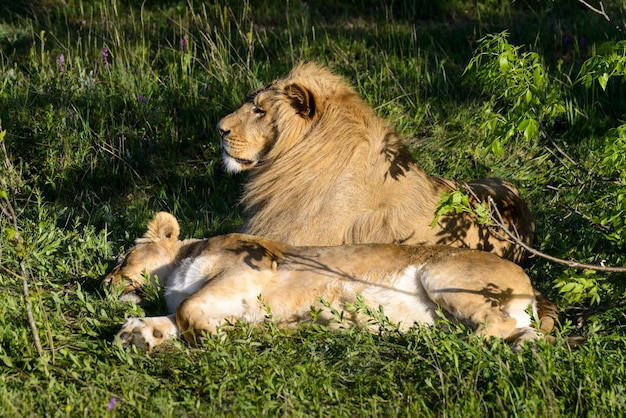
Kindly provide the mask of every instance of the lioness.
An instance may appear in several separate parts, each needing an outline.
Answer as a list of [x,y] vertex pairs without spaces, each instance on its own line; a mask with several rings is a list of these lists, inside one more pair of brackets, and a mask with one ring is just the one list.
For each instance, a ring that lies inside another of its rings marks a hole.
[[[373,111],[347,82],[327,69],[311,62],[294,68],[289,75],[255,90],[238,110],[224,117],[218,124],[225,168],[232,173],[248,170],[249,174],[242,199],[245,220],[242,232],[266,237],[293,245],[332,245],[360,243],[442,244],[493,252],[520,264],[526,257],[526,250],[510,242],[504,232],[474,223],[474,217],[465,213],[442,216],[434,228],[430,226],[442,194],[456,190],[461,186],[454,181],[430,176],[417,166],[411,154],[393,129]],[[465,184],[480,201],[492,196],[509,230],[516,232],[525,244],[532,245],[534,224],[526,205],[513,184],[501,179],[492,178],[472,181]]]
[[[122,343],[149,350],[171,338],[181,334],[192,345],[202,333],[215,333],[226,321],[241,320],[256,324],[267,319],[266,305],[271,309],[272,319],[287,327],[311,320],[312,308],[322,307],[321,299],[337,311],[344,311],[347,324],[359,323],[362,317],[346,308],[360,295],[368,307],[382,307],[385,315],[403,331],[417,324],[433,325],[438,319],[437,306],[450,318],[469,324],[479,336],[500,337],[512,342],[514,348],[520,348],[524,342],[536,340],[540,335],[531,326],[531,316],[528,312],[536,313],[536,299],[529,278],[519,266],[490,253],[444,246],[411,246],[388,244],[369,244],[326,247],[298,247],[250,235],[230,234],[202,240],[196,239],[179,240],[179,224],[172,215],[161,211],[153,218],[144,237],[139,239],[104,281],[116,285],[124,285],[126,294],[132,292],[144,283],[144,273],[157,276],[164,289],[169,316],[127,319],[117,336]],[[332,324],[334,316],[324,308],[316,320]]]

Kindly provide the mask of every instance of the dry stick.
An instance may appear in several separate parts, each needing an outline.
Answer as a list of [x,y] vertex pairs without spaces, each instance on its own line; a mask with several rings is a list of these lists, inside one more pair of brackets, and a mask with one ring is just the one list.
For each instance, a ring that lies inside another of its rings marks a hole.
[[586,6],[588,8],[596,13],[600,14],[602,16],[608,21],[610,21],[610,17],[605,13],[604,6],[602,2],[599,2],[600,8],[600,9],[594,7],[588,3],[584,0],[579,0],[579,2]]
[[[619,178],[615,178],[607,177],[600,176],[586,169],[580,164],[571,157],[550,138],[550,145],[571,164],[575,168],[580,172],[584,174],[591,179],[596,181],[616,183],[620,182]],[[571,171],[571,167],[561,158],[548,146],[544,146],[544,149],[549,152],[552,156],[560,162],[562,166]],[[574,174],[574,176],[578,182],[579,185],[582,185],[586,183],[586,181],[582,180]]]
[[[544,149],[550,153],[557,161],[575,177],[576,183],[575,185],[569,184],[561,187],[583,187],[587,185],[592,181],[622,184],[619,178],[604,177],[596,174],[586,169],[571,157],[551,139],[550,140],[551,148],[544,145]],[[608,231],[612,228],[594,221],[587,215],[575,208],[565,205],[572,212],[563,218],[566,219],[573,214],[577,214],[592,224],[596,228],[604,231]],[[591,180],[582,179],[574,173],[572,167],[566,163],[567,160],[573,167],[591,179]],[[547,185],[547,189],[555,191],[558,194],[561,188]],[[554,148],[563,158],[559,157],[552,148]]]
[[582,218],[588,222],[594,227],[599,230],[605,232],[610,232],[612,228],[608,225],[604,225],[599,223],[595,221],[588,215],[579,210],[568,205],[565,205],[566,208],[572,212],[561,219],[566,219],[573,214],[579,215]]
[[[37,352],[40,357],[43,353],[43,349],[40,340],[38,331],[32,312],[30,301],[28,278],[24,262],[24,257],[19,255],[19,263],[22,275],[23,287],[23,292],[25,303],[26,312],[33,336],[34,341]],[[0,207],[2,208],[2,212],[9,217],[9,221],[13,224],[14,229],[18,235],[17,239],[21,242],[21,238],[19,235],[16,216],[12,206],[9,201],[5,199],[6,204],[0,203]]]
[[[561,165],[569,170],[574,177],[576,181],[577,184],[580,185],[584,183],[577,174],[573,172],[563,159],[558,156],[553,150],[546,146],[544,146],[544,149],[554,157]],[[570,157],[563,153],[560,153],[565,155],[565,157],[569,159],[569,158]]]
[[[571,260],[566,260],[554,257],[533,248],[521,241],[518,236],[508,229],[504,222],[501,214],[491,196],[488,197],[488,202],[491,213],[491,218],[496,224],[500,228],[518,245],[534,255],[559,264],[563,264],[569,267],[598,271],[625,273],[626,271],[626,267],[617,267],[586,264]],[[495,212],[496,217],[492,216]]]
[[40,357],[43,353],[43,348],[42,348],[38,331],[32,312],[30,301],[28,282],[27,278],[26,271],[24,264],[24,260],[21,256],[19,263],[22,274],[23,284],[23,290],[25,301],[25,305],[28,319],[31,329],[33,335],[34,343],[38,354]]
[[[599,9],[590,5],[587,1],[583,0],[578,0],[579,2],[592,11],[604,17],[607,21],[611,21],[610,17],[608,16],[604,8],[603,2],[599,2],[600,9],[599,7]],[[622,28],[620,26],[616,25],[615,24],[615,29],[616,29],[621,32],[622,32]]]
[[[32,312],[32,308],[31,308],[27,273],[24,262],[24,257],[21,255],[18,256],[22,276],[23,286],[23,291],[25,303],[25,307],[35,346],[39,356],[43,355],[43,350],[40,339],[38,330]],[[17,222],[17,216],[8,198],[5,197],[4,199],[0,198],[0,208],[2,209],[2,213],[8,218],[14,229],[16,236],[17,242],[16,246],[23,245],[22,239],[19,233]],[[10,164],[7,155],[6,150],[4,146],[4,142],[1,142],[6,164]],[[3,199],[5,202],[1,203]],[[0,125],[0,131],[2,129]]]

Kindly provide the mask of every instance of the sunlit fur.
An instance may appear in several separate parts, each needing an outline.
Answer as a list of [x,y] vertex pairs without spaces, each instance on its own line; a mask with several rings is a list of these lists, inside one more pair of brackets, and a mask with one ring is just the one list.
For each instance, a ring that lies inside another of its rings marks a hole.
[[504,338],[519,349],[525,341],[535,341],[540,335],[531,326],[531,314],[536,312],[536,297],[528,277],[520,267],[491,253],[445,246],[415,246],[391,244],[368,244],[325,247],[297,247],[250,235],[230,234],[203,240],[178,240],[178,222],[171,214],[160,212],[150,223],[148,231],[126,255],[124,260],[104,279],[106,283],[125,288],[127,294],[144,280],[145,275],[159,274],[170,316],[128,319],[118,334],[118,339],[125,345],[132,344],[148,350],[170,338],[182,335],[189,343],[196,343],[198,336],[204,333],[214,334],[228,321],[242,320],[254,324],[266,320],[269,311],[273,321],[282,326],[291,326],[310,321],[312,309],[322,308],[321,299],[335,310],[344,312],[342,324],[325,307],[316,319],[331,326],[361,324],[371,327],[362,313],[349,308],[360,294],[366,306],[376,310],[380,307],[391,323],[398,324],[402,332],[418,324],[433,325],[438,320],[437,307],[450,319],[466,323],[480,336]]
[[[247,170],[249,174],[242,199],[246,221],[241,232],[262,236],[295,245],[334,245],[352,243],[375,243],[438,244],[474,248],[495,253],[519,263],[527,257],[524,249],[511,243],[502,231],[492,233],[489,227],[475,224],[473,217],[464,213],[441,217],[435,227],[430,226],[442,193],[458,189],[459,185],[455,181],[430,176],[417,166],[411,154],[393,129],[366,104],[348,83],[324,67],[311,63],[296,67],[287,77],[275,81],[253,92],[247,102],[219,122],[224,165],[230,173]],[[466,183],[482,201],[489,195],[493,198],[510,229],[517,232],[525,244],[532,244],[534,224],[525,203],[514,186],[507,181],[493,178],[473,181]]]

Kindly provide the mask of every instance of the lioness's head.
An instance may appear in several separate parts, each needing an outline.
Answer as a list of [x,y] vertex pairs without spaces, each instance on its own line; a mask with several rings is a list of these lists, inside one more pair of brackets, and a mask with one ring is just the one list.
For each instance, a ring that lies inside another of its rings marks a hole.
[[[169,275],[179,247],[179,225],[175,217],[165,212],[160,212],[152,219],[144,236],[136,240],[136,244],[121,257],[116,266],[103,280],[103,286],[109,285],[119,287],[124,286],[122,295],[131,295],[145,284],[145,275],[151,276],[156,275],[162,283]],[[129,300],[135,299],[131,296]]]
[[312,63],[297,66],[287,77],[275,81],[252,92],[246,102],[239,109],[223,118],[218,124],[224,163],[227,170],[233,173],[250,169],[274,152],[278,155],[298,142],[321,116],[324,111],[328,98],[356,96],[354,90],[338,76],[324,68]]

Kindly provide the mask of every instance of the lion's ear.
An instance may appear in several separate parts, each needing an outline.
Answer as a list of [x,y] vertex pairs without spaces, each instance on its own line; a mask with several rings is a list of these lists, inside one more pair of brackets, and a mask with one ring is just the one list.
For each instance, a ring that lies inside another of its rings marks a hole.
[[290,102],[291,105],[301,117],[312,118],[316,112],[315,105],[314,96],[309,90],[298,84],[294,83],[286,86],[285,93]]
[[143,238],[148,238],[154,240],[160,239],[161,240],[177,241],[179,236],[180,230],[178,222],[174,216],[166,212],[159,212],[154,217],[148,226],[148,229]]

